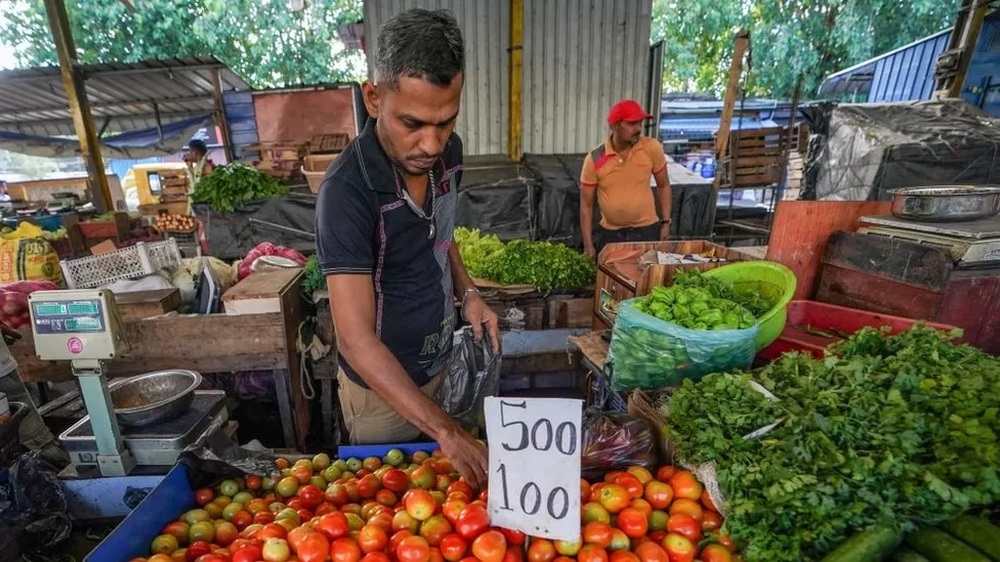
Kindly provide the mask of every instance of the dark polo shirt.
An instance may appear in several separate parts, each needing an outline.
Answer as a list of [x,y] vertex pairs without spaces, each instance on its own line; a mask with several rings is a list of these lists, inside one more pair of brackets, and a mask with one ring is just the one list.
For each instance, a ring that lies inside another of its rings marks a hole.
[[[441,157],[434,166],[433,175],[437,183],[434,204],[435,238],[428,240],[429,224],[410,208],[403,197],[403,179],[391,164],[376,137],[374,120],[370,119],[363,130],[331,165],[322,182],[317,204],[316,227],[318,261],[325,275],[362,274],[371,276],[375,299],[375,333],[393,354],[417,385],[424,386],[448,364],[456,321],[453,287],[448,254],[453,241],[457,192],[463,160],[461,138],[452,134]],[[366,386],[343,356],[339,355],[338,362],[352,381]],[[431,198],[428,193],[424,210],[429,215]]]

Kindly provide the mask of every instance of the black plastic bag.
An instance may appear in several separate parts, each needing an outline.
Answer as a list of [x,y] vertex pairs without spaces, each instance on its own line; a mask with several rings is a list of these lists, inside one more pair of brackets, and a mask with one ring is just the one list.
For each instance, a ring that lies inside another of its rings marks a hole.
[[0,487],[0,552],[14,560],[18,555],[50,551],[64,542],[71,535],[72,525],[68,512],[68,503],[63,489],[57,477],[57,470],[42,459],[37,451],[22,455],[9,468],[9,481]]
[[583,437],[584,445],[581,460],[581,471],[584,478],[589,480],[602,478],[607,472],[626,469],[631,466],[640,466],[652,470],[657,462],[655,433],[649,423],[642,419],[628,414],[598,411],[592,408],[584,412],[583,421]]
[[276,457],[269,451],[255,451],[240,446],[221,431],[212,432],[202,441],[182,451],[178,461],[189,467],[188,478],[193,489],[215,486],[224,479],[242,477],[248,474],[254,474],[262,477],[273,476],[276,470],[274,462]]
[[437,393],[436,400],[449,415],[467,425],[484,428],[485,423],[483,409],[484,398],[488,396],[495,396],[499,390],[501,354],[493,352],[491,339],[486,333],[480,341],[475,341],[471,329],[466,327],[462,332],[460,341],[453,350],[446,377]]

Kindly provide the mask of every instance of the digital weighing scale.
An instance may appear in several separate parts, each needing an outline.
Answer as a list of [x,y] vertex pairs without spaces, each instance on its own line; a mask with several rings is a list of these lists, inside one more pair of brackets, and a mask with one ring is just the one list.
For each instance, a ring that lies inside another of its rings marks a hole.
[[891,216],[868,216],[860,218],[860,233],[903,239],[921,244],[941,247],[951,255],[958,268],[994,267],[1000,264],[1000,217],[996,217],[966,222],[942,223],[918,222],[899,218]]
[[73,374],[77,378],[87,415],[59,436],[77,469],[96,465],[102,476],[125,476],[137,466],[172,466],[184,448],[228,421],[228,413],[224,405],[225,393],[220,391],[195,391],[192,407],[178,418],[150,426],[122,429],[117,421],[107,382],[106,362],[122,355],[129,350],[114,297],[110,290],[81,290],[38,291],[28,296],[36,352],[40,360],[71,362]]

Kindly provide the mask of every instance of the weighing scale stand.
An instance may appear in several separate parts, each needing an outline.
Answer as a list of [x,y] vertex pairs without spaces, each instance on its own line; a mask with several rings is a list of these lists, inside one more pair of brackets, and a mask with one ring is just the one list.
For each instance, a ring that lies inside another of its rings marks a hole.
[[123,338],[122,324],[112,291],[91,289],[81,290],[38,291],[29,295],[29,307],[36,350],[39,359],[51,361],[68,360],[79,383],[85,406],[88,412],[97,444],[97,463],[102,476],[125,476],[135,468],[136,461],[124,444],[108,386],[104,363],[128,350],[128,342]]
[[123,476],[128,474],[136,467],[136,461],[124,444],[118,422],[115,415],[103,363],[97,360],[76,360],[71,362],[72,371],[78,381],[86,409],[95,435],[98,452],[96,457],[99,470],[103,476]]

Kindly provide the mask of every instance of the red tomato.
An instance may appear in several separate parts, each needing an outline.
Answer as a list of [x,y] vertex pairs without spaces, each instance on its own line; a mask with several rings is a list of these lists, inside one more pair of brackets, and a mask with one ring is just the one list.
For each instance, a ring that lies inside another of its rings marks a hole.
[[429,555],[428,562],[446,562],[443,555],[438,547],[431,546],[429,550]]
[[417,536],[410,536],[403,539],[398,545],[395,550],[396,556],[399,562],[429,562],[430,556],[430,546],[424,538]]
[[469,504],[459,515],[455,523],[455,531],[463,538],[467,540],[473,540],[477,537],[485,532],[489,529],[489,516],[487,510],[482,506],[475,504]]
[[231,562],[257,562],[262,559],[262,545],[258,543],[253,544],[248,544],[233,552],[231,558]]
[[609,513],[617,513],[628,507],[630,500],[630,496],[628,491],[624,486],[616,484],[604,484],[603,486],[599,484],[592,489],[598,490],[599,497],[598,501]]
[[[316,509],[325,500],[324,492],[317,487],[311,484],[300,487],[298,494],[298,497],[303,507],[312,510]],[[290,501],[288,507],[292,507]]]
[[637,538],[646,535],[648,528],[648,520],[645,514],[639,510],[631,507],[623,510],[618,514],[616,524],[625,534],[631,538]]
[[628,492],[630,499],[637,499],[642,497],[644,490],[644,486],[639,479],[632,475],[627,473],[622,473],[615,476],[611,483],[617,484],[624,487]]
[[349,531],[349,525],[346,517],[343,513],[337,512],[324,515],[318,519],[317,525],[317,530],[330,540],[334,540],[346,536]]
[[687,471],[678,471],[671,477],[669,482],[676,498],[683,498],[696,501],[700,501],[702,494],[704,490],[701,484],[691,472]]
[[358,494],[360,497],[365,499],[374,498],[376,494],[382,485],[378,478],[372,474],[370,474],[361,478],[358,482],[357,486]]
[[203,555],[210,554],[212,551],[212,545],[206,541],[195,541],[189,545],[185,553],[185,557],[188,562],[193,562]]
[[700,523],[704,517],[704,510],[698,502],[690,499],[682,498],[680,499],[675,499],[671,505],[669,511],[670,515],[683,514],[687,514],[691,516]]
[[609,557],[609,562],[639,562],[639,558],[633,553],[626,550],[616,550],[611,553]]
[[376,492],[375,499],[379,504],[390,507],[396,504],[397,500],[396,495],[391,491],[387,489],[382,489]]
[[286,540],[293,551],[297,551],[298,547],[306,537],[315,531],[304,525],[295,528],[289,531],[286,537]]
[[663,540],[663,546],[668,555],[671,562],[693,562],[698,552],[696,544],[692,541],[678,534],[668,534]]
[[525,535],[522,531],[504,528],[497,528],[504,536],[508,544],[518,546],[525,544]]
[[452,533],[445,536],[441,541],[439,545],[440,550],[445,560],[449,562],[459,562],[465,555],[469,546],[466,541],[456,533]]
[[713,531],[718,529],[722,526],[723,522],[721,515],[713,511],[706,511],[703,516],[703,519],[701,525],[703,531]]
[[554,544],[551,540],[533,537],[530,542],[527,553],[527,558],[528,562],[551,562],[556,558],[557,554]]
[[402,493],[407,491],[409,487],[409,477],[404,471],[397,469],[391,469],[384,474],[382,478],[382,486],[392,492],[398,493]]
[[733,562],[733,555],[726,547],[720,544],[709,544],[700,553],[699,558],[704,562]]
[[605,549],[596,545],[590,544],[585,544],[581,549],[577,555],[577,562],[608,562],[608,555]]
[[473,541],[471,550],[474,556],[482,562],[502,562],[507,549],[506,541],[502,533],[493,530],[484,532]]
[[382,552],[372,552],[367,554],[362,558],[360,562],[390,562],[389,556]]
[[673,466],[663,466],[658,469],[656,475],[656,479],[660,481],[665,483],[669,483],[674,474],[677,472],[677,468]]
[[324,562],[330,554],[330,544],[326,537],[317,532],[309,532],[295,550],[296,554],[300,562]]
[[640,562],[671,562],[666,552],[660,546],[655,543],[647,540],[635,548],[635,555],[639,558]]
[[613,528],[609,525],[605,523],[597,521],[592,521],[583,526],[581,534],[584,543],[594,544],[602,548],[606,548],[611,544],[613,536]]
[[400,530],[393,534],[390,538],[388,549],[389,553],[394,554],[400,543],[407,538],[415,535],[408,530]]
[[525,554],[523,548],[507,548],[502,562],[524,562]]
[[646,485],[644,491],[644,499],[652,506],[654,510],[664,510],[669,506],[673,498],[673,491],[669,484],[656,480],[651,480]]
[[667,524],[667,528],[668,532],[682,536],[693,542],[697,542],[701,540],[702,534],[701,524],[693,517],[684,513],[679,513],[669,517]]
[[376,525],[368,524],[363,527],[359,532],[357,541],[362,552],[367,553],[384,550],[388,544],[389,538],[384,528]]
[[422,523],[419,530],[419,536],[423,537],[428,543],[432,547],[439,545],[442,539],[453,531],[451,524],[445,519],[443,515],[435,515]]
[[215,495],[213,490],[210,488],[201,488],[196,491],[195,494],[196,503],[202,507],[213,501]]
[[330,547],[330,556],[333,562],[357,562],[361,559],[362,553],[360,548],[357,542],[350,538],[342,537],[333,541]]

